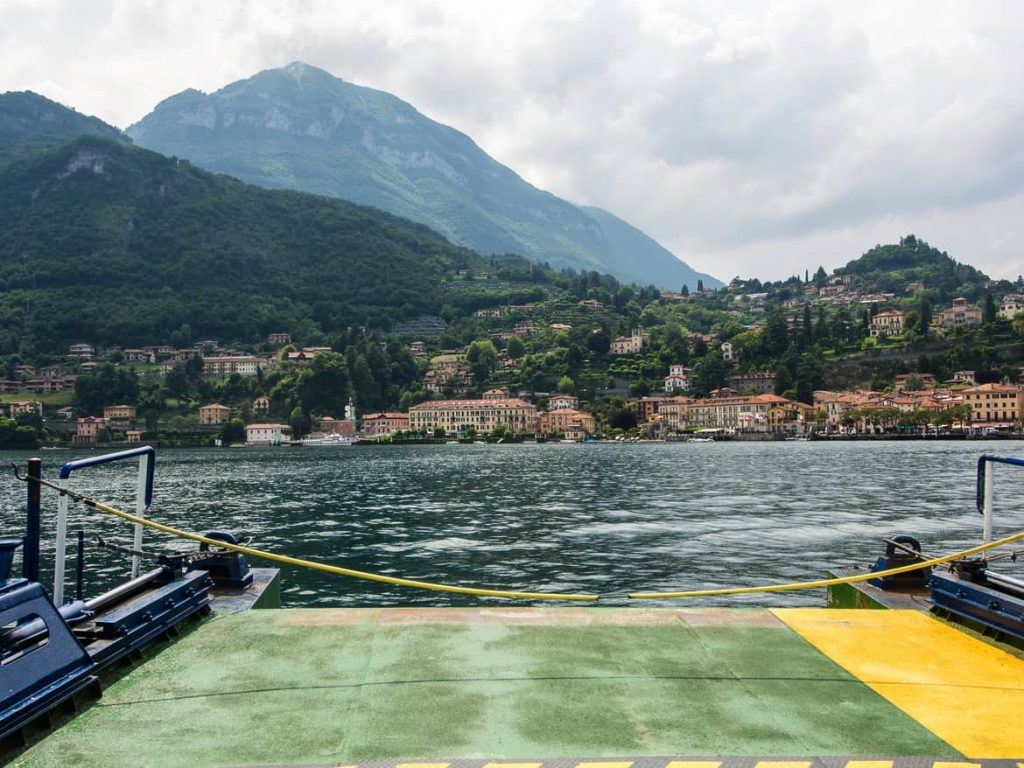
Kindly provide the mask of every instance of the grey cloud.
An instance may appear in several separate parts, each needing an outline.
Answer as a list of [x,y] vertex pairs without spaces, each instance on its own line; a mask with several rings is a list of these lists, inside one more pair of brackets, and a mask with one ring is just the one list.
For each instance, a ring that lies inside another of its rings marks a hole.
[[701,269],[727,277],[736,272],[771,277],[804,269],[798,258],[834,267],[874,244],[910,230],[1001,277],[1024,271],[1017,220],[1023,220],[1024,151],[1021,147],[1024,8],[1012,2],[752,2],[584,0],[556,4],[527,0],[514,6],[471,2],[240,2],[106,0],[101,4],[56,0],[6,0],[1,31],[0,88],[31,88],[124,127],[169,94],[194,86],[208,91],[262,69],[300,58],[351,81],[393,92],[429,116],[456,127],[529,180],[566,198],[603,207],[639,226]]

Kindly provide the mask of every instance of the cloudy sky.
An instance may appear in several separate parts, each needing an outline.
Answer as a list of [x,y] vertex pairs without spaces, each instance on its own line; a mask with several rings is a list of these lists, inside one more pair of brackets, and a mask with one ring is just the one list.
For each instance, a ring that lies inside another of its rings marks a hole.
[[160,99],[191,86],[208,92],[259,70],[302,59],[347,80],[393,92],[429,116],[466,132],[489,153],[536,185],[573,201],[602,206],[640,227],[694,266],[727,280],[736,274],[772,278],[844,263],[873,245],[912,232],[996,277],[1014,278],[1024,271],[1024,8],[1018,2],[682,2],[594,0],[590,2],[391,2],[347,0],[242,3],[228,0],[0,0],[0,91],[31,89],[124,128],[147,113]]

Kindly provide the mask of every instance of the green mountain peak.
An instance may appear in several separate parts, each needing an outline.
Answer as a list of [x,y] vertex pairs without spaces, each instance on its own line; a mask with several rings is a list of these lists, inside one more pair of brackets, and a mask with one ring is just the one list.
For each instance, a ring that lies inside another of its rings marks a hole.
[[406,102],[386,92],[352,84],[300,61],[281,68],[265,70],[207,95],[188,90],[160,103],[154,111],[127,130],[137,144],[163,153],[190,159],[199,166],[269,188],[288,188],[352,200],[424,223],[453,242],[485,253],[514,253],[555,266],[610,273],[624,280],[677,289],[686,282],[693,289],[700,278],[709,286],[721,285],[715,278],[697,273],[651,239],[611,215],[597,216],[535,187],[486,154],[465,134],[427,118]]

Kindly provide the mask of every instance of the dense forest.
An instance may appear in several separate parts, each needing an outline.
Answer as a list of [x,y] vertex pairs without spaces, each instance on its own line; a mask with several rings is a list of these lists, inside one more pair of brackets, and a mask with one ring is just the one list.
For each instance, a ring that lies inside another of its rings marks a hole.
[[482,265],[484,261],[470,251],[452,246],[427,228],[369,208],[308,194],[265,190],[195,169],[188,163],[108,140],[87,136],[53,150],[11,163],[0,175],[0,354],[18,353],[27,356],[78,340],[131,346],[165,342],[171,332],[185,324],[213,337],[253,343],[278,329],[298,329],[310,322],[327,334],[357,324],[379,327],[439,306],[442,283],[458,269]]

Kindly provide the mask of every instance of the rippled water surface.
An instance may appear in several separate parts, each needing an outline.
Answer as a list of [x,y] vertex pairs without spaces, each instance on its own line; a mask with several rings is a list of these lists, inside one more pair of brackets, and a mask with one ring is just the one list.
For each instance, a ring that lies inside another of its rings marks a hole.
[[[982,451],[1024,454],[1020,443],[924,442],[527,445],[204,450],[163,450],[158,455],[156,499],[150,517],[191,531],[221,529],[252,537],[256,547],[388,574],[467,585],[547,591],[586,591],[614,597],[629,591],[740,585],[821,577],[827,568],[873,562],[884,536],[908,532],[921,538],[928,554],[940,554],[979,542],[982,522],[974,507],[975,460]],[[288,605],[476,604],[478,599],[405,589],[285,568],[283,600]],[[132,507],[134,469],[104,467],[82,471],[73,486],[104,500]],[[998,468],[996,535],[1024,528],[1024,470]],[[10,475],[0,482],[0,535],[23,535],[25,488]],[[119,555],[90,549],[89,595],[120,580],[127,569]],[[74,505],[70,525],[129,544],[130,526]],[[729,604],[822,604],[820,592],[728,599]],[[56,496],[44,490],[44,536],[51,545]],[[44,473],[54,478],[59,464],[83,453],[46,452]],[[145,549],[194,547],[146,532]],[[26,460],[28,454],[2,454],[5,465]],[[52,551],[44,551],[43,568],[52,572]],[[1019,561],[1001,568],[1022,573]]]

